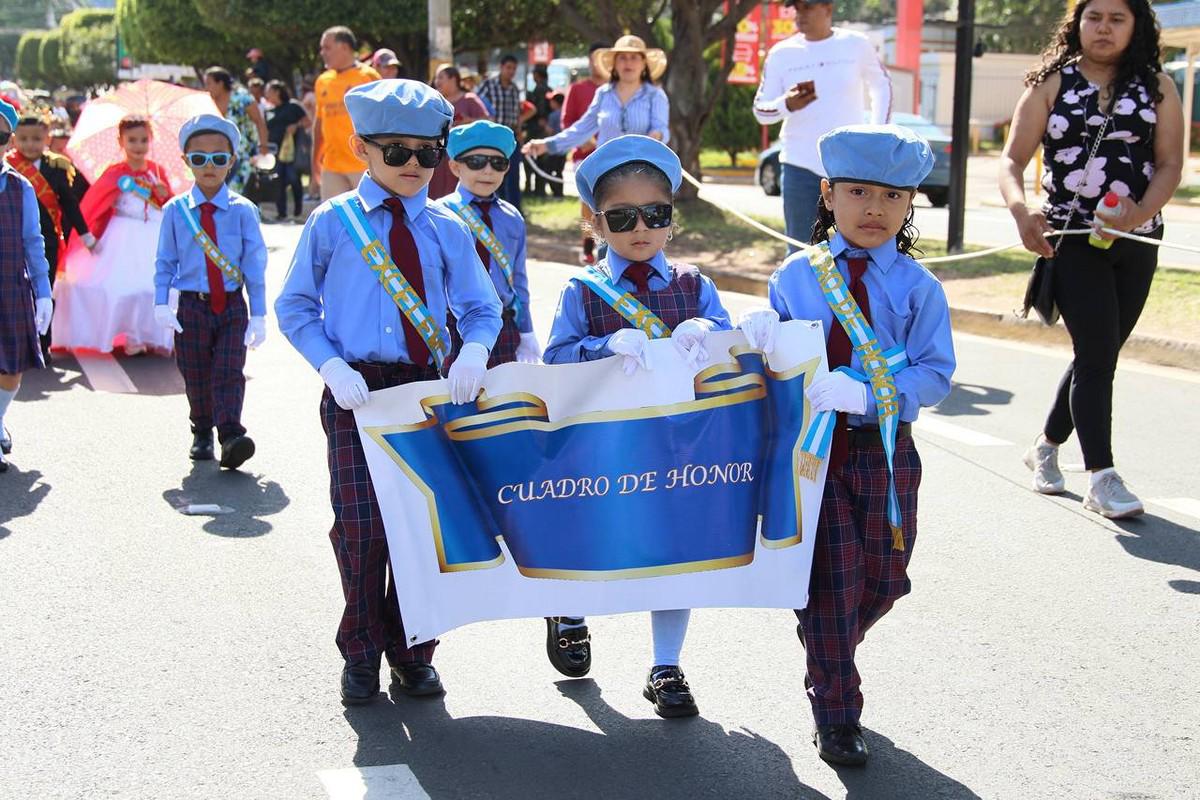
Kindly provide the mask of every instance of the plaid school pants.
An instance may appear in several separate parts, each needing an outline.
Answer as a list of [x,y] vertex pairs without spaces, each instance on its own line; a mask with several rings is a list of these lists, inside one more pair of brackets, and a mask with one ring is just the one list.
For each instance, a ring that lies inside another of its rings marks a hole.
[[184,380],[193,432],[209,432],[216,425],[219,441],[223,443],[246,432],[240,421],[244,401],[245,383],[244,369],[247,355],[244,339],[248,323],[248,310],[242,291],[232,291],[227,294],[226,308],[219,314],[213,313],[207,295],[181,291],[177,315],[183,331],[175,334],[176,363]]

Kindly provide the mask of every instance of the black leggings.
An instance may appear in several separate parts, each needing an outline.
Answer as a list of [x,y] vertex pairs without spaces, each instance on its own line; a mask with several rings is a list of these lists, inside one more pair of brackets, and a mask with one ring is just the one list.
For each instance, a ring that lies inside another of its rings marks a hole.
[[[1071,236],[1064,239],[1054,263],[1054,296],[1073,344],[1074,358],[1062,378],[1043,431],[1048,441],[1062,443],[1077,429],[1087,470],[1096,470],[1113,467],[1111,439],[1112,417],[1112,387],[1119,351],[1133,329],[1145,305],[1157,264],[1159,247],[1118,238],[1107,251],[1091,247],[1084,236]],[[1162,239],[1162,226],[1149,236]]]
[[279,217],[287,217],[287,193],[290,187],[292,193],[296,216],[301,216],[303,208],[303,190],[300,175],[295,161],[286,163],[277,161],[277,173],[279,177],[279,183],[276,204]]

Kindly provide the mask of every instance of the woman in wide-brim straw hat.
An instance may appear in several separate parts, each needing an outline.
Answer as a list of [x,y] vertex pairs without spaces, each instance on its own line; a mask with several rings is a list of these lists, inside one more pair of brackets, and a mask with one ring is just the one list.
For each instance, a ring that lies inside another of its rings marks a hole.
[[612,47],[598,50],[595,55],[599,64],[609,75],[609,83],[599,88],[585,114],[572,125],[552,137],[529,141],[521,152],[535,157],[548,153],[552,155],[565,154],[596,136],[598,148],[610,139],[629,134],[640,134],[669,143],[669,104],[666,93],[654,84],[667,69],[667,57],[660,48],[647,48],[640,36],[626,35],[619,38]]

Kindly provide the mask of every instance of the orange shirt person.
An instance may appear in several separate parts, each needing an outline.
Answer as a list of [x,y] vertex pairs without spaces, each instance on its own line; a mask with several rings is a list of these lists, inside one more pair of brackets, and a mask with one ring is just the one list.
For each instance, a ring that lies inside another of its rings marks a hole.
[[320,52],[327,69],[315,80],[316,108],[315,119],[312,131],[312,176],[319,181],[322,201],[356,188],[366,165],[352,153],[349,142],[354,130],[343,100],[346,92],[353,87],[381,79],[379,73],[369,66],[357,61],[357,39],[349,27],[335,26],[326,30],[320,40]]

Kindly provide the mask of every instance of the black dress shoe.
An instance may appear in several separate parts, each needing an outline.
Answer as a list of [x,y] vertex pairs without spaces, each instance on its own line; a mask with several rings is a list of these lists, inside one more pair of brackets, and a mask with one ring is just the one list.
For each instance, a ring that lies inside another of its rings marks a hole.
[[3,428],[0,432],[0,454],[7,455],[11,453],[12,449],[12,438],[7,428]]
[[208,433],[200,432],[193,433],[193,441],[189,453],[190,459],[197,461],[212,460],[214,457],[214,451],[212,434],[210,430]]
[[857,724],[847,723],[848,724],[818,725],[813,734],[813,740],[821,759],[832,764],[851,766],[861,766],[867,763],[869,752],[862,735],[861,727]]
[[[590,644],[590,635],[581,618],[558,617],[550,617],[545,619],[547,626],[546,651],[550,662],[560,673],[572,678],[579,678],[587,675],[590,670],[592,660]],[[564,624],[578,625],[578,627],[564,628]]]
[[228,440],[222,444],[221,449],[220,467],[232,470],[236,469],[255,454],[255,444],[249,436],[241,435]]
[[655,711],[660,717],[667,718],[693,716],[698,714],[698,708],[682,671],[676,666],[656,666],[651,669],[643,693],[644,697],[655,705]]
[[0,473],[4,473],[8,471],[9,467],[8,463],[5,458],[2,452],[0,452]]
[[395,681],[406,695],[416,697],[422,697],[440,695],[444,693],[444,689],[438,673],[432,665],[421,662],[412,662],[391,666],[391,672]]
[[360,705],[375,701],[379,696],[379,666],[371,663],[358,662],[356,663],[347,663],[343,670],[341,678],[341,694],[342,702],[347,705]]

